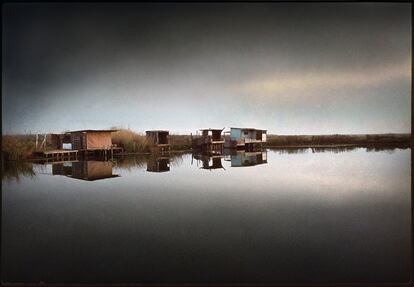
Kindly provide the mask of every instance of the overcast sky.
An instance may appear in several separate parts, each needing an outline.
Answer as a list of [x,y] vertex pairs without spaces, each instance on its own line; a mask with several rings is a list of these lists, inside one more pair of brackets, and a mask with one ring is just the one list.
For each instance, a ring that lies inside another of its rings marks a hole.
[[189,133],[201,128],[258,127],[274,134],[312,134],[411,132],[411,3],[365,3],[223,3],[207,4],[195,3],[167,4],[163,3],[145,4],[15,4],[3,5],[3,58],[2,113],[3,133],[42,132],[61,132],[65,130],[109,128],[113,126],[128,127],[139,132],[149,129],[168,129],[172,132]]

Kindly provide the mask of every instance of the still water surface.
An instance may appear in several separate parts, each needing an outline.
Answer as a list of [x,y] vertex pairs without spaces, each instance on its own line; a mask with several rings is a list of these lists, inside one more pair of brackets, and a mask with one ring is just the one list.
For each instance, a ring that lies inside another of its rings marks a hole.
[[410,149],[401,150],[369,151],[363,148],[343,151],[305,150],[271,150],[261,153],[242,153],[214,158],[185,154],[171,157],[131,156],[111,162],[96,161],[14,167],[3,174],[2,189],[2,282],[82,283],[304,283],[397,282],[408,281],[410,276],[411,229]]

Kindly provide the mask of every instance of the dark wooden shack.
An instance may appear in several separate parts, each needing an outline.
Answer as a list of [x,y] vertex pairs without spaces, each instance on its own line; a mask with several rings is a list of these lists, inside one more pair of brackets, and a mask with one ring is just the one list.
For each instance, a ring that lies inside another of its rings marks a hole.
[[196,134],[195,136],[191,136],[193,150],[194,149],[206,151],[217,150],[222,150],[223,148],[224,143],[224,139],[222,135],[222,131],[225,129],[214,129],[208,128],[210,129],[200,129],[201,134]]
[[50,134],[50,144],[51,148],[56,150],[65,149],[64,143],[65,144],[71,144],[71,138],[70,134]]
[[169,131],[165,130],[149,130],[151,131],[146,131],[146,135],[151,151],[156,152],[166,152],[170,151]]

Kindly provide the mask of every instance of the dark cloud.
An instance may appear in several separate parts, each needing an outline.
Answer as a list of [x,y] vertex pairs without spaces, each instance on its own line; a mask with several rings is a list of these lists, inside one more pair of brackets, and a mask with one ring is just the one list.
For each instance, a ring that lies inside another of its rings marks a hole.
[[[199,3],[168,4],[164,3],[144,4],[133,3],[123,4],[9,4],[4,5],[3,30],[3,101],[7,111],[3,118],[3,126],[8,130],[21,130],[30,126],[18,124],[17,113],[24,112],[31,114],[32,118],[39,117],[43,107],[39,103],[57,102],[67,103],[66,97],[71,94],[74,109],[82,105],[82,101],[92,102],[100,98],[102,109],[114,107],[111,97],[120,97],[141,107],[146,105],[149,98],[153,99],[153,105],[170,97],[176,101],[172,112],[182,113],[178,99],[188,103],[192,97],[206,97],[211,105],[219,99],[237,111],[245,111],[245,106],[230,101],[239,94],[226,94],[226,87],[263,80],[274,79],[274,75],[310,73],[343,73],[347,74],[357,71],[368,76],[374,71],[405,64],[411,60],[411,4],[369,3]],[[54,125],[36,123],[34,130],[60,129],[67,124],[58,120]],[[186,130],[186,122],[177,121],[172,128],[178,130]],[[400,125],[406,127],[409,120],[405,114]],[[31,109],[23,104],[31,98]],[[239,122],[234,116],[228,121]],[[217,89],[223,91],[218,99]],[[132,107],[125,107],[127,115]],[[184,85],[189,87],[187,95]],[[403,101],[410,100],[408,94]],[[161,124],[155,116],[154,121]],[[257,121],[263,123],[266,119]]]

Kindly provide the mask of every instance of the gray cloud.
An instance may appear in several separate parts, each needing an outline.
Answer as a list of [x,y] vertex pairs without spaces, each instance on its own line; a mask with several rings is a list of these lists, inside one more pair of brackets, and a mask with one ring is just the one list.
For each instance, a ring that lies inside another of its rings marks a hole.
[[5,132],[40,131],[57,131],[82,128],[102,128],[114,125],[129,126],[137,131],[149,128],[166,128],[179,132],[189,132],[200,127],[228,126],[235,125],[262,126],[274,133],[408,132],[410,128],[411,42],[411,4],[367,3],[297,3],[135,4],[8,4],[4,5],[3,30],[3,128]]

